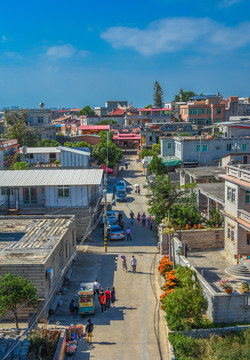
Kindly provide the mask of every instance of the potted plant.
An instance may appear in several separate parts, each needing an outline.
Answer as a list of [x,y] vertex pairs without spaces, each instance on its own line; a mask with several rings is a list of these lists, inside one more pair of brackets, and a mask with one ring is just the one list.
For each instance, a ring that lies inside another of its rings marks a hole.
[[221,280],[216,284],[223,289],[224,289],[227,294],[231,294],[233,290],[232,284],[230,283],[228,279],[226,280]]
[[248,282],[244,281],[241,283],[240,289],[239,287],[239,291],[243,293],[247,293],[249,290],[249,286]]

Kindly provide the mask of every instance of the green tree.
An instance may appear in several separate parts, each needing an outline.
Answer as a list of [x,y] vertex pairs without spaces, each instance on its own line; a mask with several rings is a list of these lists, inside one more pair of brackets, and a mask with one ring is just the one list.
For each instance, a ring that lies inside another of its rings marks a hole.
[[149,170],[150,171],[156,175],[164,175],[162,174],[166,173],[166,168],[162,162],[162,159],[157,156],[158,155],[153,155],[153,157],[149,164],[148,168]]
[[152,104],[150,104],[144,107],[145,109],[152,108]]
[[202,316],[206,310],[208,305],[207,301],[204,296],[202,289],[197,279],[196,273],[191,269],[187,267],[178,266],[175,271],[175,275],[178,279],[180,281],[180,285],[177,286],[174,291],[167,294],[162,301],[166,311],[166,319],[171,330],[187,330],[193,327],[199,327],[202,321]]
[[[9,311],[14,312],[17,308],[21,306],[28,301],[35,297],[37,290],[34,285],[33,282],[29,281],[24,277],[20,275],[18,275],[7,273],[6,275],[0,278],[0,314],[5,315]],[[18,328],[18,317],[17,312],[14,315],[16,324],[16,328]],[[37,303],[37,299],[36,298],[29,303],[35,307]]]
[[157,80],[154,85],[153,96],[153,100],[154,106],[158,108],[162,108],[163,104],[163,90]]
[[38,142],[36,147],[56,147],[60,146],[60,143],[52,139],[45,139],[38,141]]
[[27,113],[23,111],[18,112],[14,111],[6,110],[8,111],[5,111],[4,117],[6,125],[6,129],[4,135],[5,139],[17,139],[20,146],[35,146],[38,140],[39,142],[40,139],[40,133],[38,132],[34,132],[33,129],[27,126]]
[[146,185],[143,186],[148,190],[148,194],[146,196],[148,200],[149,210],[148,208],[149,213],[155,217],[155,221],[159,224],[166,217],[170,220],[170,212],[171,208],[176,200],[185,194],[186,190],[181,190],[170,183],[169,177],[167,175],[163,176],[156,176],[155,181],[150,182]]
[[94,110],[91,109],[90,106],[89,107],[88,105],[84,107],[79,111],[78,116],[91,116],[96,115]]
[[13,165],[13,169],[16,170],[29,170],[29,168],[30,168],[28,163],[25,161],[20,161],[22,162],[17,162]]
[[63,146],[66,147],[73,147],[73,143],[68,141],[66,142],[65,142]]
[[73,147],[85,148],[83,147],[87,148],[85,147],[90,148],[91,148],[91,145],[88,143],[84,141],[79,141],[75,143],[73,143]]
[[[100,131],[100,143],[95,145],[92,152],[92,156],[96,159],[99,165],[104,164],[108,167],[109,167],[113,168],[122,158],[122,150],[115,145],[112,141],[112,137],[113,137],[112,133],[109,132],[109,139],[107,142],[107,132],[102,131],[101,133]],[[108,161],[107,158],[107,146],[108,148]]]
[[153,155],[159,155],[160,153],[160,144],[159,143],[157,144],[152,144],[152,151]]
[[177,102],[186,102],[191,98],[196,95],[193,91],[183,91],[183,89],[180,89],[180,90],[179,94],[176,94],[175,97],[174,101]]
[[96,124],[99,125],[111,125],[109,126],[114,125],[118,125],[118,122],[112,119],[105,119],[100,121]]

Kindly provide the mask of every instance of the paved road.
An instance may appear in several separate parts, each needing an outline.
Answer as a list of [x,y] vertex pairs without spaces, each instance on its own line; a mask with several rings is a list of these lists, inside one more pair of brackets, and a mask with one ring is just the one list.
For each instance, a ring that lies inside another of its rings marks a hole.
[[[98,303],[96,307],[96,313],[93,317],[93,322],[95,326],[93,343],[87,346],[85,337],[80,340],[78,351],[74,356],[74,360],[97,359],[122,360],[169,359],[165,339],[165,330],[163,312],[159,310],[159,276],[157,270],[159,259],[157,244],[157,233],[135,223],[132,227],[132,242],[118,241],[108,243],[108,253],[104,255],[102,229],[98,228],[93,234],[93,241],[84,245],[78,260],[73,266],[73,274],[64,300],[64,304],[51,319],[51,324],[59,320],[63,326],[73,323],[81,323],[86,324],[86,318],[72,319],[68,312],[69,301],[76,293],[79,287],[79,283],[85,281],[94,281],[96,277],[104,288],[115,286],[117,299],[116,308],[109,309],[107,313],[102,314]],[[124,170],[120,176],[128,183],[128,203],[118,203],[112,209],[122,210],[126,226],[130,226],[129,215],[131,208],[135,213],[147,211],[145,191],[142,187],[145,179],[141,171],[141,164],[136,163],[136,156],[127,154],[123,160],[129,162],[128,170]],[[127,273],[122,272],[121,259],[123,253],[129,261],[133,253],[138,260],[137,273],[132,273],[130,265]],[[133,186],[136,182],[141,185],[141,195],[135,195]]]

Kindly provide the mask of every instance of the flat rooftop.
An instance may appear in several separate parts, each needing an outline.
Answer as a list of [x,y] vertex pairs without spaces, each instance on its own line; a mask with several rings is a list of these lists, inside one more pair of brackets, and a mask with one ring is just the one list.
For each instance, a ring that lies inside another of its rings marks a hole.
[[225,186],[224,182],[222,183],[213,183],[197,184],[198,189],[200,189],[202,193],[209,197],[218,201],[224,204],[225,200]]
[[0,219],[0,265],[11,264],[44,264],[52,251],[67,231],[69,226],[75,221],[73,216],[65,215],[59,216],[17,216],[9,217],[1,216]]
[[225,174],[226,173],[226,169],[222,167],[216,166],[206,166],[202,167],[186,168],[181,168],[176,171],[181,172],[183,171],[190,176],[191,176],[197,179],[199,178],[203,178],[208,177],[206,178],[214,177],[219,179],[219,175],[221,174]]

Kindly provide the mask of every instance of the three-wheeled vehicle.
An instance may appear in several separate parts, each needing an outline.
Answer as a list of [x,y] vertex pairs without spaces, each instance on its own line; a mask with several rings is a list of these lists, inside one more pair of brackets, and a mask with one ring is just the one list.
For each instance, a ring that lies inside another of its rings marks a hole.
[[93,283],[81,283],[80,285],[80,289],[78,292],[78,312],[83,315],[86,314],[94,314],[95,312],[94,293],[94,288]]

